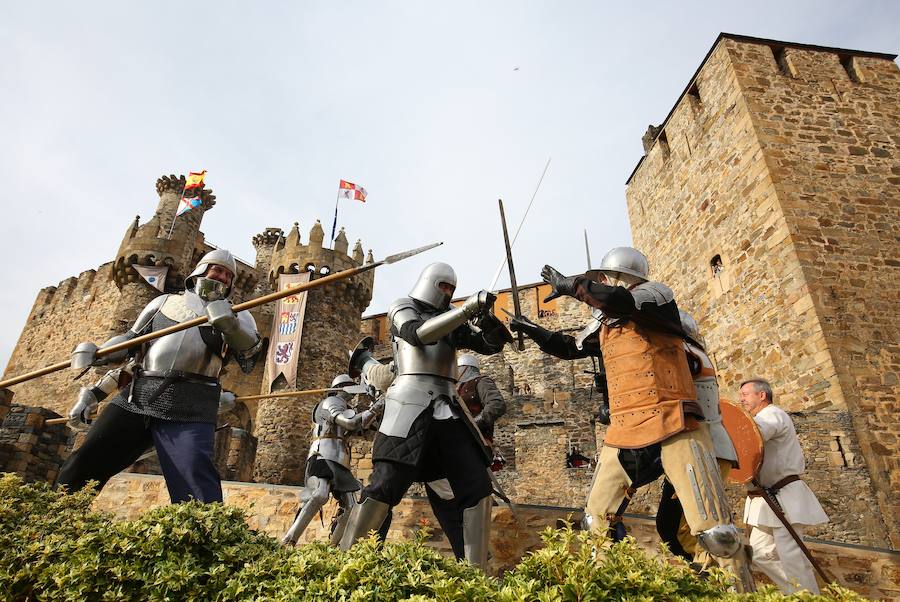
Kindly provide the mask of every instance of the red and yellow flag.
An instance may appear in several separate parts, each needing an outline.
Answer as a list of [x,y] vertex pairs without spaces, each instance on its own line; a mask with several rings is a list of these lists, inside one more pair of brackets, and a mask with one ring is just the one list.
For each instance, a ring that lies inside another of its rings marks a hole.
[[184,189],[188,190],[196,188],[202,188],[204,184],[205,176],[207,172],[204,170],[201,172],[189,172]]

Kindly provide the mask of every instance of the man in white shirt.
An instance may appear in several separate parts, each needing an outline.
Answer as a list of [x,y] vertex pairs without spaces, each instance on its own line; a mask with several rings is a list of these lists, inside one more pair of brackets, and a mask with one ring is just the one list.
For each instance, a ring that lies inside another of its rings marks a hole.
[[[800,477],[805,472],[805,461],[793,423],[787,413],[773,404],[773,396],[770,384],[764,380],[755,378],[743,382],[740,388],[741,405],[753,416],[765,442],[764,461],[759,474],[759,484],[767,490],[777,502],[796,532],[801,535],[804,526],[828,523],[828,518],[812,491]],[[811,564],[779,519],[758,493],[749,490],[744,512],[744,522],[753,527],[749,542],[753,550],[753,565],[767,575],[783,593],[788,594],[804,589],[818,595],[819,590]]]

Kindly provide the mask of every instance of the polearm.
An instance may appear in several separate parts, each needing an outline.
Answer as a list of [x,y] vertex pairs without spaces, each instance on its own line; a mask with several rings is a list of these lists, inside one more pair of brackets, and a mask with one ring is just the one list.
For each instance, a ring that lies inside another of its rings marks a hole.
[[[502,199],[498,199],[499,208],[505,246],[506,254],[506,261],[509,271],[511,291],[513,302],[514,314],[516,318],[521,318],[521,310],[517,284],[510,242]],[[518,350],[523,351],[525,347],[523,334],[520,330],[518,333]]]
[[587,232],[586,227],[584,230],[584,238],[586,255],[587,263],[587,268],[589,271],[592,269],[591,262],[590,250],[589,248]]
[[763,499],[789,533],[795,542],[826,584],[834,580],[828,577],[824,571],[812,555],[809,549],[802,540],[799,535],[790,523],[779,504],[759,482],[756,478],[753,478],[752,483],[757,489],[759,494]]
[[[380,261],[341,271],[238,304],[232,308],[235,313],[253,308],[279,299],[361,274],[381,266],[395,263],[443,244],[443,241],[389,256]],[[205,315],[184,322],[97,350],[95,357],[99,359],[108,355],[143,344],[161,337],[204,324],[209,320]],[[67,368],[71,365],[71,361],[67,360],[27,373],[1,381],[0,388],[7,387]]]
[[[334,392],[346,392],[354,395],[366,392],[366,388],[359,385],[351,385],[351,386],[335,388],[324,388],[295,391],[290,391],[235,397],[235,402],[239,401],[243,402],[271,398],[283,398],[307,396],[324,394]],[[45,420],[45,425],[50,425],[67,424],[71,420],[68,418],[56,418]],[[109,402],[104,401],[99,403],[104,405]]]

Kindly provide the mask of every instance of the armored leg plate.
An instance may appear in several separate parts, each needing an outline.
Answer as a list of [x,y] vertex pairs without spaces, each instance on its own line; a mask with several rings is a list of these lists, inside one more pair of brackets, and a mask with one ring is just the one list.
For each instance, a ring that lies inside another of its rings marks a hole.
[[378,531],[387,516],[390,509],[389,505],[369,497],[359,504],[355,506],[351,512],[340,543],[341,549],[346,551],[360,538],[364,536],[370,531]]
[[492,498],[490,495],[482,499],[474,506],[467,508],[463,511],[463,528],[464,550],[465,557],[468,561],[486,571],[487,567],[490,533]]

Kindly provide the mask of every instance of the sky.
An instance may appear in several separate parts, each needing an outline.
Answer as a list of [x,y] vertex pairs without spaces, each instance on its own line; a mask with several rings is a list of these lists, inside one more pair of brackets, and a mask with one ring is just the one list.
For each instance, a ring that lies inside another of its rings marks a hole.
[[[657,2],[541,2],[521,0],[513,2],[98,2],[0,2],[0,254],[4,275],[0,289],[0,368],[6,365],[39,289],[111,260],[135,215],[146,221],[157,207],[156,178],[203,169],[218,201],[201,224],[207,240],[253,263],[252,236],[270,226],[288,230],[298,221],[303,242],[318,218],[329,236],[340,178],[366,187],[367,203],[341,201],[339,219],[352,246],[358,238],[377,258],[438,240],[445,245],[409,261],[378,269],[369,314],[383,312],[392,300],[406,294],[421,269],[430,261],[446,261],[457,269],[460,294],[488,287],[505,255],[496,199],[503,198],[510,229],[517,228],[548,159],[551,163],[513,251],[518,283],[535,283],[545,262],[568,274],[585,270],[584,229],[596,264],[608,248],[630,244],[624,183],[642,154],[641,137],[649,124],[661,123],[720,32],[880,52],[900,52],[900,1]],[[496,288],[509,286],[505,271]]]

